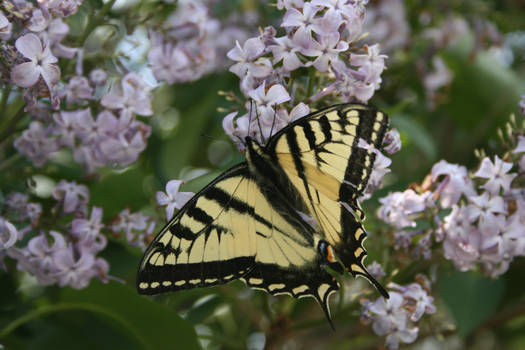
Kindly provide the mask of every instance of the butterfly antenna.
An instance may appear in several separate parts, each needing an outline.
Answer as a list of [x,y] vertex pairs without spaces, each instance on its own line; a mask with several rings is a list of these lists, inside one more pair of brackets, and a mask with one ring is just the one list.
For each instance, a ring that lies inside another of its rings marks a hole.
[[258,115],[258,111],[256,107],[255,113],[256,111],[257,121],[261,137],[261,140],[263,144],[266,144],[266,141],[263,133],[262,128],[260,121],[260,116]]
[[251,120],[252,116],[252,109],[253,103],[254,105],[253,99],[250,98],[249,101],[250,101],[249,118],[248,131],[248,135],[250,135]]
[[[271,137],[272,136],[275,123],[276,119],[276,108],[274,108],[274,115],[271,128],[270,131],[269,137]],[[275,106],[273,107],[276,107],[276,103]]]

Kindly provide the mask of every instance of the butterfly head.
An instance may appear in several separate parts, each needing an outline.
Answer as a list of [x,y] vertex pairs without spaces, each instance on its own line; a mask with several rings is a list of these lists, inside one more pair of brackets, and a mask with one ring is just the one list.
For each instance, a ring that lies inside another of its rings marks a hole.
[[264,155],[264,153],[263,146],[260,145],[257,140],[249,136],[248,135],[245,139],[246,152],[245,156],[249,162],[254,160]]

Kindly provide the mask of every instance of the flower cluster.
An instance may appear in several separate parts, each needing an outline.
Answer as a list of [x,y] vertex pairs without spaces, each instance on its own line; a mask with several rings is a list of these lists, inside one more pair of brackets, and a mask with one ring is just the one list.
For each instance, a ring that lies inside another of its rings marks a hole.
[[296,119],[310,112],[307,104],[318,101],[323,98],[345,102],[356,101],[365,103],[370,99],[381,84],[381,74],[385,68],[385,55],[380,54],[378,45],[364,45],[359,53],[349,49],[354,48],[361,36],[365,14],[364,1],[336,1],[314,0],[310,2],[297,1],[289,2],[278,2],[278,9],[286,11],[280,25],[284,30],[284,35],[278,35],[274,27],[266,27],[259,36],[248,39],[242,45],[238,42],[227,54],[230,59],[236,62],[229,69],[241,79],[240,86],[242,94],[251,100],[243,104],[248,113],[237,118],[238,112],[233,112],[224,117],[223,126],[226,132],[242,150],[245,137],[249,135],[263,143],[275,132]]
[[[71,148],[76,161],[84,164],[90,173],[102,166],[125,166],[135,161],[146,145],[146,141],[150,134],[150,127],[135,119],[135,115],[151,116],[151,89],[137,73],[128,73],[121,77],[108,78],[108,73],[101,69],[93,68],[88,77],[83,75],[83,49],[64,46],[62,42],[69,34],[69,27],[63,18],[75,12],[82,1],[42,1],[37,8],[32,3],[22,0],[12,5],[11,12],[0,17],[6,48],[3,52],[3,61],[12,63],[2,69],[9,69],[10,83],[21,86],[26,105],[23,109],[33,117],[27,128],[14,142],[16,150],[27,157],[36,167],[41,167],[57,152],[65,148]],[[74,73],[60,71],[57,58],[76,59]],[[93,118],[91,112],[97,108],[97,117]],[[118,117],[108,110],[118,111]],[[52,108],[61,110],[53,113]]]
[[[380,188],[382,183],[383,177],[390,171],[389,167],[391,163],[391,159],[386,156],[379,150],[372,147],[372,151],[376,154],[376,158],[374,164],[367,186],[363,194],[358,200],[363,201],[370,198],[373,192]],[[399,132],[395,129],[390,129],[385,135],[383,146],[386,153],[391,155],[400,151],[401,149],[401,140]],[[369,148],[369,145],[363,145],[360,141],[359,147]]]
[[53,211],[56,215],[53,219],[62,224],[55,227],[62,227],[62,231],[53,230],[43,231],[38,228],[40,220],[50,220],[49,215],[43,215],[43,209],[41,204],[37,202],[30,202],[27,194],[16,192],[11,193],[6,200],[7,214],[9,221],[4,217],[0,217],[0,257],[9,256],[17,261],[17,268],[34,276],[43,285],[57,284],[61,286],[70,286],[77,289],[86,287],[92,278],[96,277],[105,282],[109,279],[108,272],[109,266],[106,260],[96,255],[105,248],[108,239],[101,233],[104,226],[102,222],[102,208],[96,207],[91,207],[91,213],[88,217],[89,192],[86,186],[62,180],[56,185],[53,195],[56,200],[56,207]]
[[101,103],[104,107],[119,111],[120,117],[115,116],[110,110],[103,110],[94,119],[89,108],[54,113],[51,120],[47,123],[40,121],[33,121],[20,137],[15,140],[14,145],[18,151],[32,161],[35,166],[40,167],[56,152],[66,147],[72,149],[76,161],[84,164],[89,172],[93,172],[98,168],[104,166],[126,166],[136,161],[140,153],[145,149],[147,140],[151,132],[151,127],[135,119],[133,114],[151,115],[151,98],[149,90],[138,75],[130,72],[102,98]]
[[225,67],[226,63],[224,58],[227,48],[236,40],[243,40],[247,37],[247,33],[235,24],[235,18],[230,18],[232,25],[227,25],[228,20],[221,21],[211,16],[210,10],[203,1],[180,1],[176,9],[166,20],[159,31],[150,31],[150,38],[152,47],[148,54],[148,60],[155,78],[160,81],[164,81],[170,84],[197,80],[205,74]]
[[[505,154],[505,161],[496,156],[492,159],[488,157],[482,157],[479,169],[470,174],[464,166],[449,163],[443,160],[434,165],[430,174],[422,185],[400,192],[394,192],[379,200],[382,204],[378,211],[379,218],[395,227],[395,249],[407,249],[415,242],[414,253],[429,259],[433,240],[443,243],[444,256],[455,264],[462,271],[471,270],[479,263],[487,275],[495,277],[505,272],[514,257],[525,255],[525,201],[518,181],[525,168],[525,137],[518,134],[523,132],[511,129],[509,135],[514,148]],[[513,169],[520,170],[517,174]]]
[[112,221],[108,228],[115,234],[124,234],[127,242],[129,245],[138,247],[144,250],[151,239],[156,224],[151,217],[147,216],[140,212],[131,213],[128,207],[119,213]]
[[401,0],[378,1],[371,6],[367,8],[366,19],[364,25],[365,32],[369,32],[369,36],[365,39],[371,42],[380,42],[382,49],[386,52],[391,52],[395,49],[403,48],[407,45],[410,38],[410,32],[409,25],[406,18],[404,2]]
[[418,283],[414,283],[404,286],[393,283],[389,283],[389,300],[381,297],[374,301],[362,300],[362,308],[361,319],[363,323],[368,324],[372,323],[372,328],[376,334],[382,336],[386,335],[385,346],[391,349],[397,349],[400,342],[407,343],[411,343],[415,341],[418,335],[419,329],[415,324],[419,321],[424,314],[432,314],[436,312],[433,298],[429,292],[429,281],[423,276],[420,275],[415,277]]

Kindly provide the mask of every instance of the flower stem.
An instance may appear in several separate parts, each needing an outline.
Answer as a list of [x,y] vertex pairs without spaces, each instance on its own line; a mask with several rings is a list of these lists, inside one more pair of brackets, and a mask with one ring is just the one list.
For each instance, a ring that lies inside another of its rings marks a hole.
[[6,127],[0,134],[0,140],[3,140],[10,136],[16,129],[17,124],[25,115],[24,110],[24,106],[21,106],[13,117],[8,123]]
[[53,313],[64,311],[87,311],[106,316],[118,322],[134,336],[141,346],[143,348],[148,348],[148,344],[139,334],[133,325],[132,325],[124,318],[97,305],[86,303],[63,303],[61,304],[57,304],[41,307],[22,316],[9,323],[9,324],[0,331],[0,339],[3,339],[20,326],[28,322]]
[[309,68],[308,79],[308,83],[307,88],[306,97],[310,97],[313,93],[315,76],[316,72],[316,69],[312,67]]
[[89,35],[93,30],[95,28],[102,22],[105,16],[109,11],[116,1],[117,0],[109,0],[109,1],[105,3],[101,10],[97,14],[97,15],[93,17],[89,16],[88,19],[88,23],[84,32],[80,40],[81,45],[79,46],[84,46],[85,41]]
[[11,92],[12,86],[11,84],[7,84],[4,88],[2,95],[2,98],[0,102],[0,117],[1,117],[5,116],[6,112],[7,103]]

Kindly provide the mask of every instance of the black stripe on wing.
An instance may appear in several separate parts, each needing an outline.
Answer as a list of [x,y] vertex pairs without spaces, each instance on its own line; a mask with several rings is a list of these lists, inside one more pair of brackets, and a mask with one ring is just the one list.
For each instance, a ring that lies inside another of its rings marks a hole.
[[[267,226],[269,223],[256,215],[253,207],[233,197],[233,193],[228,193],[221,189],[216,187],[225,181],[238,178],[239,184],[250,176],[246,163],[242,163],[228,170],[219,176],[194,196],[159,233],[144,254],[137,275],[137,291],[142,294],[158,294],[164,292],[223,284],[239,278],[251,270],[255,261],[253,255],[247,250],[245,255],[238,251],[238,255],[211,261],[204,261],[205,248],[211,236],[217,239],[217,249],[221,238],[225,239],[225,235],[233,235],[230,229],[216,222],[222,211],[232,209],[237,213],[249,215],[254,220],[263,221]],[[216,204],[221,210],[214,219],[205,209],[197,205],[199,198],[205,198]],[[201,228],[197,231],[186,225],[181,221],[190,218]],[[190,261],[190,255],[202,251],[202,255],[198,261]],[[186,258],[185,262],[179,264],[178,260],[185,254]]]

